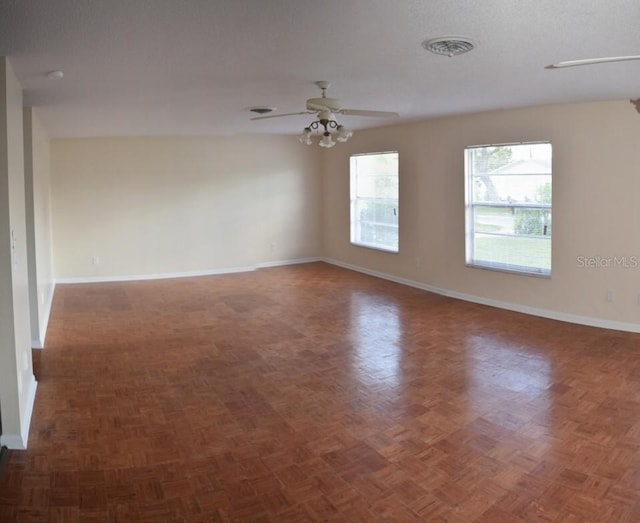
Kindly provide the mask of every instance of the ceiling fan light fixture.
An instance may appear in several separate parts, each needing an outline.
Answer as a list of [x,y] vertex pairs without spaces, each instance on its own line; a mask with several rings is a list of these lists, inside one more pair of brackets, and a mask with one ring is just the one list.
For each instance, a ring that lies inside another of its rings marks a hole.
[[460,55],[468,52],[474,49],[475,45],[472,40],[465,37],[451,36],[443,36],[424,40],[422,43],[423,48],[435,54],[451,57]]
[[320,147],[329,148],[333,147],[335,144],[335,140],[334,142],[331,135],[332,134],[327,131],[323,134],[323,138],[320,140],[319,145]]
[[339,124],[334,119],[320,119],[313,122],[307,127],[303,131],[298,137],[299,141],[304,144],[309,145],[313,144],[312,138],[314,131],[322,136],[318,143],[319,147],[330,148],[336,145],[334,138],[339,142],[345,142],[353,135],[353,131]]
[[310,128],[308,127],[304,129],[302,133],[298,138],[300,142],[307,145],[311,145],[312,143],[311,136],[312,132]]
[[346,142],[349,138],[353,136],[353,131],[347,128],[342,125],[338,125],[337,130],[336,137],[337,141],[342,142]]
[[312,137],[314,132],[321,136],[318,145],[324,148],[330,148],[336,145],[334,138],[339,142],[346,142],[353,134],[354,132],[340,124],[334,119],[334,115],[325,109],[318,114],[318,119],[314,121],[306,127],[298,138],[300,142],[308,145],[312,144]]

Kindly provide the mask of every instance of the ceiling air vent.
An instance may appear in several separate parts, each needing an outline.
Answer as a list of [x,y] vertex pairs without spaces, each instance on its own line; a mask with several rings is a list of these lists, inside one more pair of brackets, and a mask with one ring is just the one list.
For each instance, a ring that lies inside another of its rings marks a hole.
[[450,57],[456,56],[471,51],[475,47],[472,41],[463,37],[458,37],[446,36],[426,40],[422,42],[422,46],[427,50],[436,54],[443,55]]

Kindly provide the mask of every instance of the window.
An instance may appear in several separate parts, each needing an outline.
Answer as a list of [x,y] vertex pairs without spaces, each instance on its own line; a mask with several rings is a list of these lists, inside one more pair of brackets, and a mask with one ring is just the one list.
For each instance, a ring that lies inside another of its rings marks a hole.
[[524,143],[468,147],[465,152],[466,192],[466,261],[468,265],[538,275],[551,275],[552,201],[552,148],[550,143]]
[[352,155],[350,159],[351,234],[351,244],[393,252],[398,252],[399,248],[398,221],[399,186],[398,175],[398,152],[386,152],[366,154]]

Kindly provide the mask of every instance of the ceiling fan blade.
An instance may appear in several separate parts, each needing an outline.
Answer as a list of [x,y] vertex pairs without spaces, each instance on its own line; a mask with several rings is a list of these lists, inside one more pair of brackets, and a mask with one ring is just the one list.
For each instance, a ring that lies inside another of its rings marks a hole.
[[548,69],[553,69],[571,67],[575,66],[596,64],[612,62],[630,61],[635,60],[640,60],[640,55],[628,55],[630,56],[609,57],[605,57],[599,58],[564,61],[558,62],[544,67]]
[[381,111],[367,110],[351,109],[341,109],[337,112],[344,115],[356,116],[377,117],[397,117],[400,115],[395,112]]
[[299,112],[289,113],[277,114],[273,115],[261,116],[250,118],[250,120],[259,120],[273,118],[283,117],[295,115],[313,114],[312,112],[308,111],[303,111]]

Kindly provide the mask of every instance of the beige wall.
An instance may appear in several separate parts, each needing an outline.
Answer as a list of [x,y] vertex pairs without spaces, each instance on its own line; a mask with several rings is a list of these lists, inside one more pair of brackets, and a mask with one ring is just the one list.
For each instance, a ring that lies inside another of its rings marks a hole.
[[0,414],[2,421],[2,433],[0,444],[13,448],[25,448],[28,440],[28,431],[36,385],[32,370],[27,261],[24,176],[22,91],[7,59],[0,57],[0,334]]
[[[235,269],[273,262],[318,256],[473,299],[574,320],[594,318],[622,328],[640,326],[640,268],[617,267],[593,269],[579,267],[578,257],[640,257],[640,248],[635,239],[640,211],[634,203],[640,184],[634,159],[640,118],[627,101],[560,105],[465,115],[356,132],[350,141],[325,152],[316,147],[303,147],[291,137],[169,138],[116,138],[52,140],[52,180],[55,272],[58,279],[98,279]],[[469,268],[464,266],[464,177],[463,152],[466,145],[547,140],[553,143],[554,200],[553,275],[547,279]],[[400,254],[389,254],[349,245],[349,154],[390,150],[400,151]],[[606,301],[607,289],[614,291],[614,301]]]
[[[349,142],[337,146],[323,156],[324,190],[324,245],[326,257],[337,261],[471,297],[515,305],[522,310],[528,308],[587,318],[599,318],[623,327],[640,328],[640,268],[580,268],[578,256],[637,257],[640,264],[640,244],[638,233],[640,222],[640,171],[637,152],[640,133],[640,117],[628,101],[602,103],[560,105],[472,114],[357,132]],[[465,267],[464,168],[463,149],[468,145],[549,140],[553,147],[553,273],[550,279],[525,276]],[[400,170],[400,254],[390,254],[353,246],[349,242],[349,154],[398,149]],[[614,291],[613,303],[606,300],[607,288]]]
[[31,334],[33,347],[43,348],[54,288],[51,239],[50,170],[50,151],[49,138],[37,114],[37,110],[26,106],[23,111],[25,168],[27,243],[29,266],[29,296],[31,316]]
[[242,137],[128,138],[55,139],[51,143],[54,264],[56,279],[111,278],[201,272],[253,267],[258,264],[314,257],[320,255],[321,195],[318,148],[301,147],[294,137],[272,136],[246,136]]

